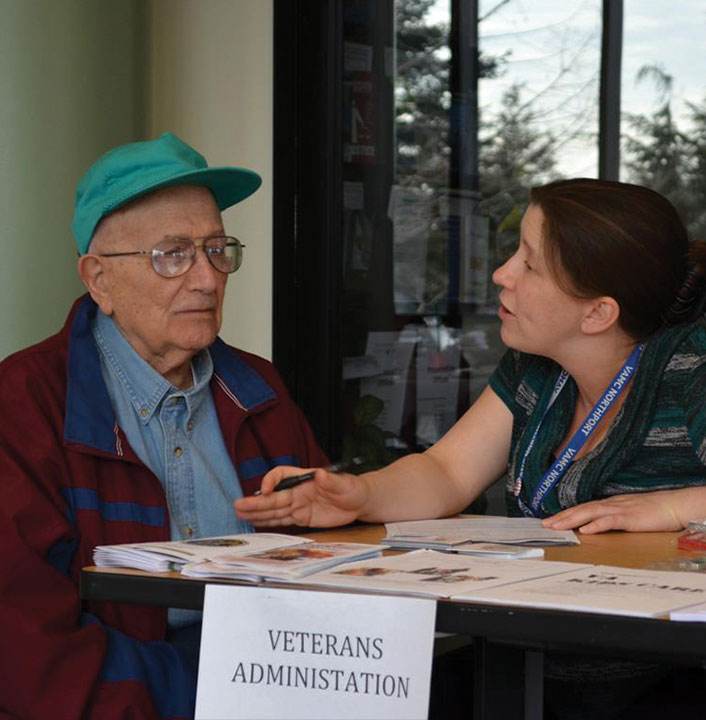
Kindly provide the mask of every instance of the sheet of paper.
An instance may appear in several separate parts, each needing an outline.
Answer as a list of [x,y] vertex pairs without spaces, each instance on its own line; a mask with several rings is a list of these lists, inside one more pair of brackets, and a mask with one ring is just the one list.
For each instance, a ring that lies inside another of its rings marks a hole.
[[412,355],[417,339],[416,331],[403,330],[402,332],[369,332],[365,354],[376,361],[380,374],[374,377],[368,377],[361,380],[360,395],[370,394],[382,400],[384,404],[383,411],[374,422],[379,428],[397,435],[401,433],[405,397],[407,390],[407,377]]
[[683,608],[679,610],[670,611],[670,619],[677,621],[702,622],[706,622],[706,602]]
[[508,558],[512,559],[531,558],[539,558],[544,556],[544,549],[540,547],[515,546],[508,544],[482,543],[471,542],[454,546],[450,551],[459,554],[482,555],[497,558]]
[[267,588],[210,585],[206,587],[195,715],[198,720],[311,719],[410,719],[427,717],[436,606],[432,601],[416,598],[371,597],[362,595]]
[[465,516],[465,517],[434,520],[398,522],[385,524],[388,537],[417,535],[421,538],[428,536],[443,536],[451,538],[460,538],[466,541],[497,543],[539,545],[554,545],[579,544],[579,539],[573,531],[561,531],[542,528],[540,519],[530,518],[511,518],[491,516]]
[[311,541],[306,538],[276,533],[246,533],[181,541],[170,541],[97,546],[93,554],[95,565],[105,567],[127,567],[156,572],[178,569],[182,564],[217,559],[223,555],[232,556],[267,550],[275,547],[280,548]]
[[306,580],[307,584],[354,588],[359,590],[438,597],[447,597],[473,589],[487,588],[530,578],[541,577],[571,570],[584,565],[525,559],[514,561],[444,553],[431,550],[417,550],[404,554],[357,562],[308,576]]
[[390,191],[388,213],[393,225],[393,296],[396,312],[402,314],[418,312],[425,302],[425,290],[428,272],[428,245],[431,232],[432,217],[436,214],[437,199],[434,195],[415,187],[393,186]]
[[461,302],[481,306],[487,305],[489,298],[489,282],[491,274],[488,267],[490,251],[490,241],[489,218],[477,215],[471,216],[466,215],[460,218],[460,244],[461,250],[459,298]]
[[373,55],[373,47],[370,45],[351,42],[344,42],[344,67],[347,72],[370,72],[372,69]]
[[646,617],[662,615],[706,599],[706,576],[697,573],[656,571],[604,566],[592,566],[576,571],[501,587],[459,592],[454,598],[495,604],[525,606]]
[[417,442],[423,446],[430,446],[444,435],[456,421],[460,380],[459,371],[461,350],[457,332],[453,329],[442,326],[435,328],[420,328],[418,332],[418,342],[416,362],[416,378]]

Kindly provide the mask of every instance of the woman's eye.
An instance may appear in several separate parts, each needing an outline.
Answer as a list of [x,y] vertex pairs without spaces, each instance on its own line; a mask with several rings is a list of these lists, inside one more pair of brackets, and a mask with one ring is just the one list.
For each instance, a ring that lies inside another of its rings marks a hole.
[[533,269],[531,265],[525,260],[526,261],[523,261],[526,268],[531,271]]

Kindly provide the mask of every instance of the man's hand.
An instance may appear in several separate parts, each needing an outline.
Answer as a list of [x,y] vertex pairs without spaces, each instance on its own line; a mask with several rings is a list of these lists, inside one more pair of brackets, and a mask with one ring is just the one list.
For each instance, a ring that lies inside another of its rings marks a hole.
[[602,500],[587,502],[562,511],[553,516],[542,521],[543,527],[560,530],[579,528],[579,532],[589,534],[613,530],[622,530],[636,532],[678,531],[686,527],[690,520],[703,519],[706,515],[706,487],[619,495]]
[[283,479],[301,474],[308,471],[299,467],[277,466],[262,479],[261,495],[242,498],[235,501],[234,505],[237,516],[259,527],[271,527],[291,525],[310,527],[329,527],[347,524],[358,518],[368,498],[368,485],[362,477],[339,473],[329,473],[322,469],[317,469],[313,480],[305,482],[291,489],[274,493],[274,487]]

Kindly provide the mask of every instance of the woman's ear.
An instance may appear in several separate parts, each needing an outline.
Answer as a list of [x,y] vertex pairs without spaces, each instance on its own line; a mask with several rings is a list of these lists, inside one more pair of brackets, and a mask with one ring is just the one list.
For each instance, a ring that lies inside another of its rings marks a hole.
[[620,314],[620,306],[614,298],[607,296],[603,296],[590,301],[587,311],[582,320],[581,329],[583,333],[592,335],[602,333],[617,324]]
[[110,297],[108,278],[103,258],[90,254],[85,254],[78,259],[78,273],[83,283],[86,287],[92,298],[96,303],[104,314],[108,315],[112,315],[112,303]]

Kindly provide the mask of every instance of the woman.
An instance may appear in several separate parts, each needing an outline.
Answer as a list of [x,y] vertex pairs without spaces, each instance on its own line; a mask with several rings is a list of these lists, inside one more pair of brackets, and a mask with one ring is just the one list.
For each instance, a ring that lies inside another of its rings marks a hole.
[[[260,526],[288,525],[331,526],[359,520],[377,522],[446,516],[459,512],[506,472],[508,514],[542,517],[544,526],[593,533],[613,529],[636,531],[673,531],[706,517],[706,325],[690,319],[700,314],[706,264],[706,245],[689,245],[685,229],[671,203],[652,190],[627,184],[584,179],[556,182],[533,190],[523,219],[518,250],[492,277],[500,289],[501,338],[509,347],[481,396],[448,433],[424,453],[407,456],[379,471],[357,476],[316,471],[314,481],[273,494],[278,481],[301,470],[279,466],[263,479],[261,496],[239,499],[235,505],[238,516]],[[545,658],[546,701],[555,718],[615,718],[661,679],[668,684],[660,691],[673,699],[669,668],[652,664],[551,654]],[[469,659],[455,654],[435,664],[434,697],[455,697],[456,707],[432,712],[440,717],[459,716],[467,706]],[[690,680],[700,694],[704,678],[696,672]]]
[[580,179],[555,182],[533,190],[522,222],[520,243],[514,255],[492,275],[500,290],[501,337],[509,347],[484,392],[450,431],[426,452],[407,456],[381,470],[357,476],[316,471],[315,480],[275,494],[271,491],[281,479],[301,469],[276,467],[263,479],[261,496],[239,499],[235,504],[238,516],[260,526],[335,526],[358,519],[373,522],[439,517],[457,513],[507,472],[508,514],[544,517],[544,526],[590,533],[614,529],[637,531],[673,531],[706,517],[706,326],[690,319],[699,314],[706,267],[706,244],[689,244],[686,231],[671,202],[647,188],[615,182]]

